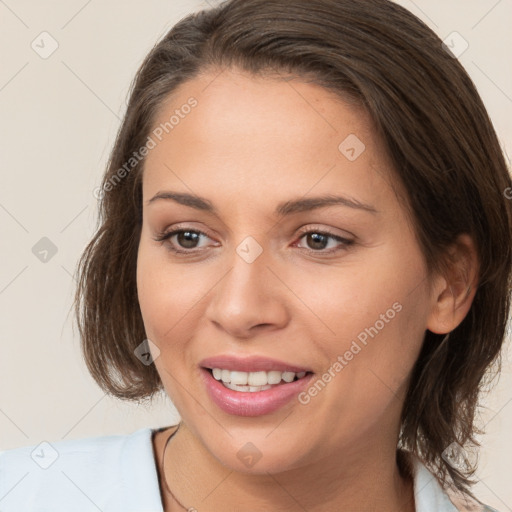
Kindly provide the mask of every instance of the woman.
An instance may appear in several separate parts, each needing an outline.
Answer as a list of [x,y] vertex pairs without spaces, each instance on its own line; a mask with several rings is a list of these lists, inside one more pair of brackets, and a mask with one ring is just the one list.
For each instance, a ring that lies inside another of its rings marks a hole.
[[[512,207],[507,195],[511,182],[499,143],[481,100],[466,72],[437,36],[409,12],[387,0],[232,0],[181,20],[149,54],[138,73],[101,189],[101,226],[81,258],[76,299],[77,315],[87,366],[101,387],[116,397],[138,401],[164,389],[180,412],[181,422],[169,428],[13,450],[1,456],[3,510],[206,511],[420,511],[493,510],[479,503],[470,491],[477,398],[490,368],[498,364],[510,306]],[[47,467],[36,473],[33,461]]]

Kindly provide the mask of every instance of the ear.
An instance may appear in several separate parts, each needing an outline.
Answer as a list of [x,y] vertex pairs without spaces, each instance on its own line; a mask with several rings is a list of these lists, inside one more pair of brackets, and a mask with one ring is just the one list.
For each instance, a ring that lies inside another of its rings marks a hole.
[[447,252],[445,266],[446,270],[442,276],[437,276],[432,288],[431,303],[431,312],[428,319],[427,328],[434,333],[443,334],[449,333],[459,325],[468,313],[478,287],[479,263],[475,244],[472,238],[466,234],[462,234]]

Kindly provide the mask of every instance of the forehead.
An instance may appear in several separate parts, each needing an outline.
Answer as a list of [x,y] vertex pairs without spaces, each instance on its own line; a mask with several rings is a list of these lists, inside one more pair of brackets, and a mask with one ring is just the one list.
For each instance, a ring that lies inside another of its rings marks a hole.
[[381,191],[387,179],[389,163],[381,142],[374,134],[369,117],[365,111],[342,100],[333,93],[318,85],[294,80],[254,77],[242,72],[226,70],[219,74],[205,74],[183,84],[162,104],[155,121],[152,134],[159,129],[160,139],[146,157],[143,185],[145,199],[167,186],[180,189],[189,188],[202,195],[210,193],[231,198],[244,196],[241,191],[253,191],[251,198],[269,199],[281,191],[287,191],[289,195],[303,195],[313,189],[319,192],[344,192],[366,202],[373,189]]

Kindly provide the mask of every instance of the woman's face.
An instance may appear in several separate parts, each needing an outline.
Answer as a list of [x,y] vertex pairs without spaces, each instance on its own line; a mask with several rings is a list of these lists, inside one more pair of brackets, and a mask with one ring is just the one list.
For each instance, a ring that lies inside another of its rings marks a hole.
[[[208,74],[183,84],[161,109],[153,133],[143,177],[143,221],[137,265],[138,294],[147,336],[160,352],[154,361],[166,390],[188,428],[222,464],[241,471],[274,472],[298,467],[329,457],[348,459],[388,448],[394,454],[407,379],[418,354],[432,310],[424,260],[408,220],[391,187],[392,173],[381,141],[374,135],[368,116],[317,85],[299,82],[254,78],[240,72],[225,71],[219,75]],[[253,391],[228,389],[218,378],[240,383],[249,378]],[[161,242],[154,239],[179,228],[184,231]],[[302,379],[286,383],[293,371]],[[207,368],[216,368],[214,377]]]

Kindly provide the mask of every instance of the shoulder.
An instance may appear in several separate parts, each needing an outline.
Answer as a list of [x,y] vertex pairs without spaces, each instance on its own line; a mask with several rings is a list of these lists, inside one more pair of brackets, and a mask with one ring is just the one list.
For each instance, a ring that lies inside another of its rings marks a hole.
[[73,510],[78,512],[91,510],[147,512],[161,512],[161,503],[150,428],[145,428],[128,435],[116,435],[52,442],[44,441],[38,444],[0,452],[0,508],[1,512],[27,511],[49,511],[56,512]]
[[419,458],[413,454],[409,453],[410,460],[412,465],[414,480],[414,493],[416,505],[416,512],[498,512],[498,511],[480,502],[443,488],[435,476],[427,468]]

